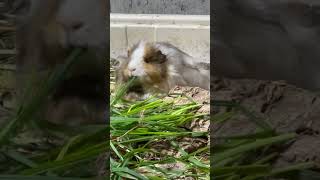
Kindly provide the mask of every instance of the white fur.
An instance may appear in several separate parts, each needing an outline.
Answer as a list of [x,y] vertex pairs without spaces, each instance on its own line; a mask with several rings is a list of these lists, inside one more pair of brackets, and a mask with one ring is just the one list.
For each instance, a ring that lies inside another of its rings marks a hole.
[[[169,44],[160,42],[153,44],[154,48],[161,50],[162,54],[166,55],[167,60],[168,76],[168,84],[170,89],[177,85],[182,86],[187,86],[200,87],[204,89],[209,90],[210,86],[210,70],[205,68],[201,67],[200,62],[202,62],[196,59],[181,51],[177,48]],[[136,49],[132,52],[130,61],[128,65],[128,69],[133,72],[131,72],[131,76],[145,77],[146,79],[147,75],[143,66],[143,58],[145,51],[145,47],[146,41],[141,41]]]
[[128,68],[131,74],[131,76],[135,76],[140,77],[146,75],[146,72],[144,70],[143,63],[143,59],[145,52],[145,42],[143,41],[141,41],[136,49],[132,52],[130,61],[128,65]]
[[205,62],[198,59],[196,59],[181,51],[177,48],[171,45],[164,43],[156,43],[155,46],[158,49],[167,57],[168,63],[168,83],[171,89],[176,85],[185,86],[189,86],[200,87],[204,89],[209,90],[210,86],[210,70],[205,69],[199,64]]

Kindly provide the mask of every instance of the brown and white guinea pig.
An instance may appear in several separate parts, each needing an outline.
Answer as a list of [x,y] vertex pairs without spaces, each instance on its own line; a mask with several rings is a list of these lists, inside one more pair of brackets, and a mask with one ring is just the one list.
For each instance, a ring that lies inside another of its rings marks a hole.
[[127,67],[124,73],[126,73],[128,77],[136,76],[145,89],[151,89],[154,91],[167,93],[171,89],[177,86],[182,86],[199,87],[208,91],[210,87],[210,63],[204,62],[194,58],[179,49],[171,44],[164,42],[153,42],[141,41],[128,50],[128,54]]
[[[115,67],[116,87],[118,87],[126,83],[130,80],[131,76],[129,75],[130,73],[128,69],[129,58],[124,56],[120,56],[115,59],[117,63],[113,65],[114,69]],[[142,83],[140,82],[138,78],[137,78],[129,88],[127,91],[126,95],[124,97],[125,100],[129,100],[130,101],[134,100],[143,99],[147,97],[149,95],[146,90]]]

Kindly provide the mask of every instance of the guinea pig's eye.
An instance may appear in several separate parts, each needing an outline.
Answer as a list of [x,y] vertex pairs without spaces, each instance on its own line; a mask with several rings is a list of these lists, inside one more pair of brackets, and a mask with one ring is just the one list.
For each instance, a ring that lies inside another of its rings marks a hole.
[[161,51],[157,51],[156,56],[155,55],[156,60],[155,63],[160,64],[164,63],[164,61],[165,63],[167,59],[166,55],[162,54],[162,52]]
[[144,62],[148,63],[152,63],[154,61],[153,58],[154,57],[145,57],[144,60]]
[[144,58],[144,62],[149,63],[157,64],[161,64],[165,62],[166,62],[167,58],[166,59],[166,55],[162,54],[161,51],[157,51],[153,56],[148,56]]

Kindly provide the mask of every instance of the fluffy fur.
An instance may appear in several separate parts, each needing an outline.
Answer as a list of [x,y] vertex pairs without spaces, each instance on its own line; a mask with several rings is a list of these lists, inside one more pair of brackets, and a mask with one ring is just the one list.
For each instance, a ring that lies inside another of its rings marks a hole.
[[128,58],[118,71],[122,73],[117,75],[125,82],[126,81],[124,77],[131,77],[133,76],[138,77],[140,83],[144,88],[145,90],[155,92],[164,92],[166,93],[176,85],[198,87],[209,90],[210,86],[210,64],[198,60],[192,57],[171,44],[163,42],[157,42],[153,43],[144,41],[140,41],[128,50]]

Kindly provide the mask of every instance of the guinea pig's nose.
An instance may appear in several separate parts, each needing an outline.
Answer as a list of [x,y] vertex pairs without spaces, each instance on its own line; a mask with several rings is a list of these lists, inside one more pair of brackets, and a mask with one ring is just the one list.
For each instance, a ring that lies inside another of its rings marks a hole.
[[135,68],[130,69],[131,72],[133,72],[137,69]]

